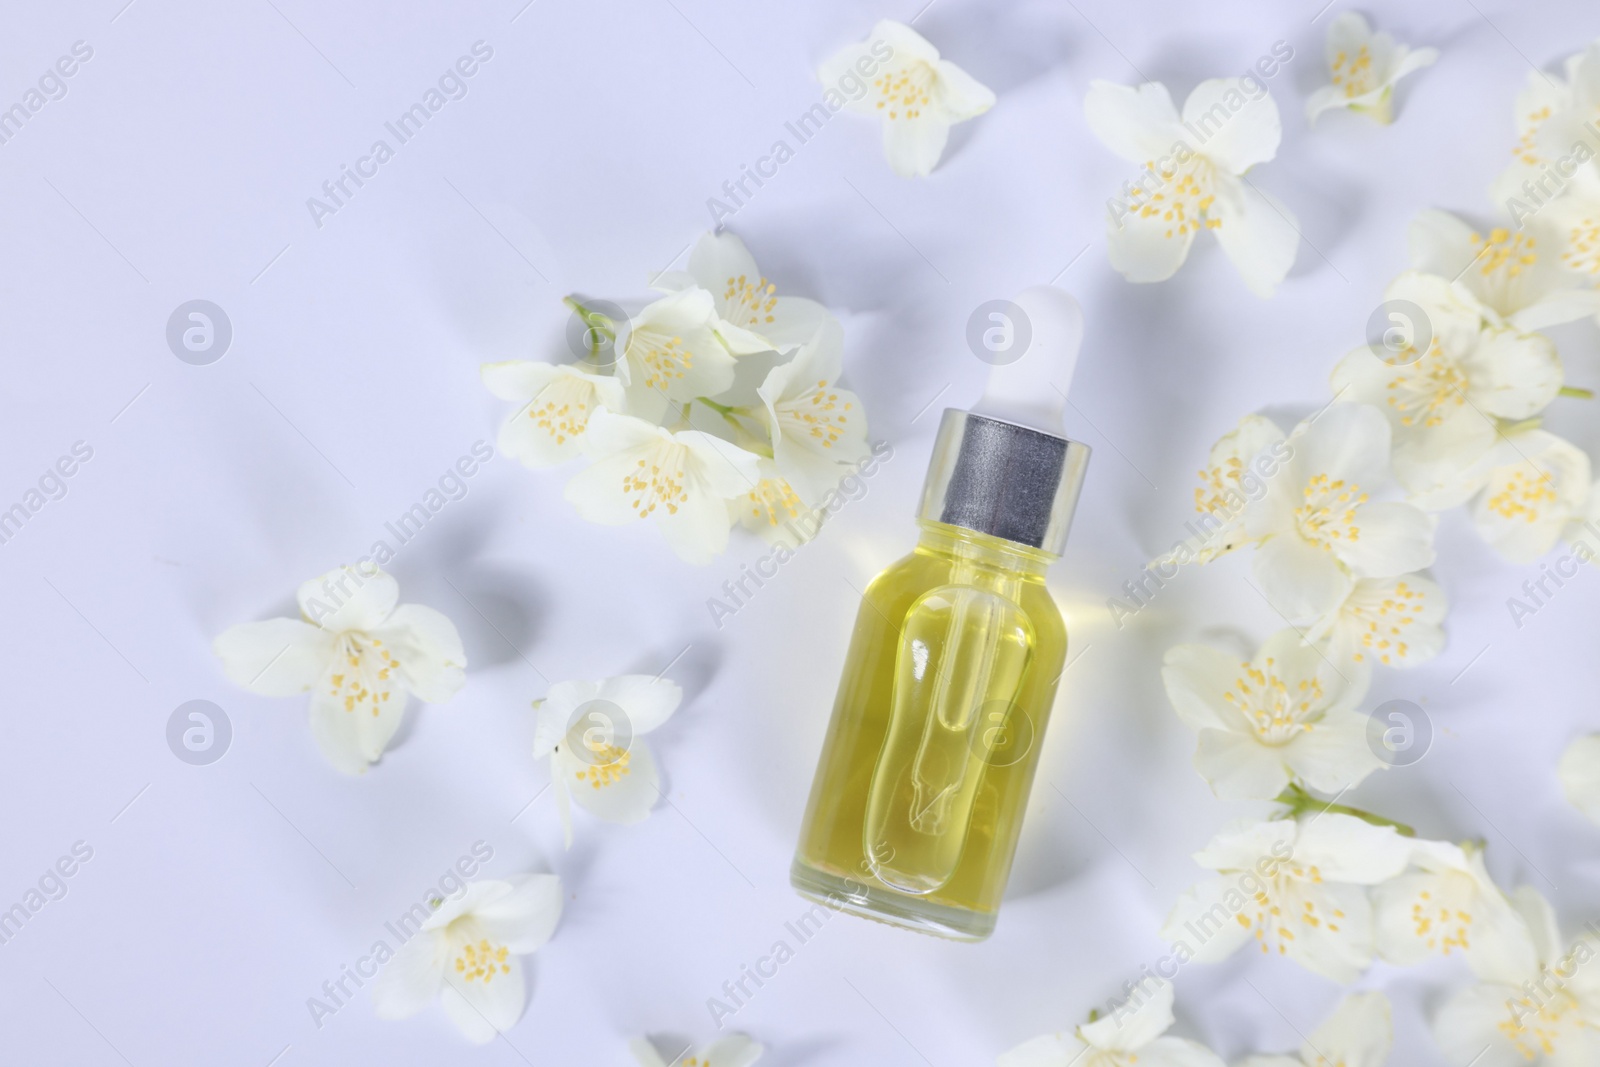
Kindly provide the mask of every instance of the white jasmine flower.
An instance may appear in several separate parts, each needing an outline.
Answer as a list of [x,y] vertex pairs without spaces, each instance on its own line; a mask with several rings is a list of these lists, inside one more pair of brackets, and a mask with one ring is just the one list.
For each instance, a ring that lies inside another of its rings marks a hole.
[[1560,262],[1564,268],[1592,284],[1600,279],[1600,169],[1592,162],[1577,174],[1571,185],[1554,199],[1537,208],[1540,221],[1557,242]]
[[1407,866],[1412,844],[1390,827],[1378,827],[1353,816],[1328,812],[1305,819],[1237,823],[1219,833],[1195,858],[1201,866],[1219,872],[1218,877],[1198,884],[1182,895],[1165,922],[1160,937],[1176,946],[1181,958],[1210,963],[1224,959],[1254,937],[1264,954],[1272,950],[1340,983],[1352,982],[1371,961],[1374,953],[1373,915],[1367,888],[1395,877]]
[[1202,517],[1198,522],[1201,534],[1193,559],[1202,563],[1209,562],[1250,542],[1244,523],[1246,505],[1264,492],[1264,479],[1275,475],[1282,460],[1287,457],[1284,432],[1268,418],[1255,414],[1243,417],[1237,426],[1219,439],[1211,448],[1206,468],[1199,472],[1200,485],[1195,489],[1195,510]]
[[1357,673],[1363,673],[1376,663],[1394,667],[1411,667],[1433,658],[1444,649],[1445,635],[1440,625],[1447,611],[1447,600],[1439,585],[1423,574],[1416,573],[1390,578],[1364,578],[1356,580],[1340,605],[1308,629],[1307,638],[1317,643],[1336,664],[1353,664]]
[[1513,224],[1520,227],[1535,217],[1556,244],[1561,265],[1593,282],[1600,274],[1600,166],[1593,162],[1600,151],[1600,61],[1600,41],[1567,59],[1561,74],[1532,70],[1516,102],[1515,116],[1519,138],[1512,151],[1513,163],[1492,183],[1491,198],[1503,205]]
[[784,543],[791,547],[810,539],[818,530],[825,513],[806,504],[797,491],[781,473],[774,461],[763,457],[758,462],[759,479],[753,489],[729,502],[734,521],[772,543]]
[[778,295],[776,286],[762,274],[743,242],[732,233],[703,234],[691,253],[687,271],[662,274],[653,285],[657,288],[675,292],[698,287],[712,294],[716,334],[735,356],[767,351],[785,352],[811,339],[832,317],[825,307],[808,299]]
[[401,723],[408,692],[431,704],[449,700],[465,683],[466,658],[459,635],[451,621],[435,609],[413,604],[398,605],[398,583],[373,564],[346,566],[301,584],[297,596],[303,620],[282,618],[233,626],[214,640],[213,649],[229,679],[263,696],[285,696],[313,689],[310,712],[313,736],[326,759],[341,771],[355,775],[377,760]]
[[1381,991],[1346,995],[1333,1013],[1306,1039],[1297,1057],[1278,1055],[1259,1055],[1246,1057],[1237,1067],[1384,1067],[1393,1043],[1392,1010],[1388,999]]
[[846,47],[821,66],[818,77],[833,92],[850,78],[871,78],[868,91],[855,99],[839,94],[842,107],[882,118],[884,147],[890,166],[900,176],[925,176],[931,173],[942,155],[950,127],[988,111],[995,103],[995,94],[956,65],[941,58],[937,49],[911,27],[889,19],[878,22],[868,40]]
[[1531,563],[1553,547],[1573,521],[1585,515],[1593,487],[1590,461],[1586,453],[1569,442],[1537,427],[1536,420],[1520,426],[1501,425],[1499,441],[1476,463],[1464,471],[1442,476],[1434,488],[1413,497],[1429,508],[1447,508],[1471,500],[1471,515],[1481,535],[1507,559],[1517,563]]
[[671,681],[645,675],[623,675],[599,681],[563,681],[552,686],[544,699],[538,703],[533,754],[538,759],[549,755],[551,775],[568,847],[572,841],[571,800],[605,821],[630,824],[645,819],[660,795],[659,776],[653,756],[641,737],[664,723],[681,703],[682,689]]
[[997,1067],[1175,1067],[1224,1067],[1222,1060],[1208,1048],[1192,1040],[1160,1036],[1173,1025],[1173,988],[1169,982],[1161,982],[1147,992],[1141,986],[1117,1012],[1078,1027],[1073,1031],[1048,1034],[1030,1040],[997,1057]]
[[1271,95],[1240,78],[1205,80],[1188,96],[1180,118],[1164,85],[1152,82],[1134,88],[1093,81],[1083,104],[1090,128],[1113,153],[1144,168],[1138,183],[1127,183],[1128,200],[1112,200],[1107,224],[1111,265],[1132,282],[1158,282],[1171,277],[1183,263],[1195,236],[1202,228],[1212,230],[1254,294],[1268,297],[1293,264],[1299,240],[1298,226],[1286,207],[1242,179],[1253,165],[1273,159],[1281,139],[1280,116]]
[[371,992],[378,1017],[399,1020],[416,1014],[441,994],[446,1014],[469,1040],[482,1045],[513,1026],[523,1014],[526,988],[522,965],[512,957],[531,954],[549,940],[560,917],[562,900],[560,880],[553,874],[528,874],[506,879],[471,882],[457,899],[440,901],[418,932],[395,952],[378,977]]
[[1466,223],[1445,211],[1423,211],[1413,222],[1408,233],[1412,265],[1419,270],[1449,279],[1456,279],[1479,300],[1492,324],[1509,326],[1524,333],[1586,317],[1600,311],[1600,291],[1580,287],[1581,277],[1563,267],[1558,249],[1546,249],[1536,228],[1518,229],[1494,228],[1486,238]]
[[1574,558],[1579,562],[1600,562],[1600,479],[1591,486],[1585,511],[1575,516],[1563,532],[1563,537],[1572,545]]
[[1562,948],[1554,914],[1547,901],[1529,887],[1522,887],[1512,896],[1528,927],[1525,957],[1537,961],[1535,965],[1495,976],[1492,981],[1455,993],[1434,1020],[1434,1035],[1449,1062],[1458,1067],[1520,1067],[1531,1064],[1546,1064],[1550,1067],[1591,1067],[1600,1059],[1600,969],[1592,963],[1600,949],[1594,925],[1568,950]]
[[1497,436],[1495,419],[1523,420],[1537,414],[1555,398],[1563,383],[1562,367],[1554,345],[1543,335],[1485,323],[1483,307],[1463,287],[1437,276],[1409,270],[1386,289],[1385,302],[1414,304],[1426,321],[1401,325],[1430,339],[1422,353],[1413,345],[1385,359],[1367,345],[1350,352],[1335,368],[1330,381],[1342,397],[1376,406],[1388,417],[1393,438],[1395,472],[1402,482],[1415,492],[1472,465],[1494,446]]
[[1574,86],[1588,74],[1600,71],[1600,48],[1591,44],[1589,51],[1569,56],[1560,75],[1537,69],[1530,71],[1515,103],[1514,115],[1518,139],[1512,150],[1513,163],[1492,185],[1491,196],[1496,203],[1510,203],[1514,198],[1523,197],[1534,203],[1548,194],[1548,185],[1542,193],[1538,183],[1548,175],[1551,164],[1569,152],[1575,142],[1566,128],[1566,118],[1572,112],[1575,101]]
[[1393,87],[1403,77],[1436,62],[1439,53],[1433,48],[1411,49],[1395,41],[1388,33],[1372,31],[1364,17],[1354,12],[1344,12],[1330,23],[1327,36],[1326,53],[1333,84],[1314,91],[1307,101],[1307,121],[1313,121],[1324,111],[1342,107],[1365,114],[1386,125],[1393,120]]
[[[1593,152],[1598,147],[1593,124],[1600,120],[1600,40],[1565,61],[1563,75],[1552,75],[1542,70],[1531,72],[1526,87],[1517,104],[1519,131],[1525,135],[1513,154],[1529,168],[1548,176],[1551,167],[1565,157],[1573,158],[1575,145],[1584,145],[1591,154],[1574,159],[1581,164],[1593,158]],[[1556,176],[1556,185],[1571,172],[1563,167]],[[1548,190],[1550,184],[1536,182],[1535,187]],[[1536,79],[1545,83],[1542,87],[1533,85]]]
[[771,438],[775,464],[789,485],[808,503],[814,503],[828,490],[837,485],[847,465],[858,463],[869,452],[864,411],[857,395],[834,384],[842,369],[842,330],[837,323],[828,323],[788,361],[772,368],[757,392],[764,406],[764,423]]
[[1494,883],[1485,868],[1481,843],[1459,846],[1446,842],[1416,841],[1412,858],[1413,870],[1377,887],[1374,896],[1379,955],[1389,962],[1408,967],[1436,955],[1461,955],[1481,978],[1525,971],[1535,965],[1526,923],[1512,902]]
[[1558,776],[1566,798],[1593,822],[1600,825],[1600,735],[1591,735],[1574,740],[1563,752],[1558,767]]
[[613,526],[650,517],[682,559],[704,564],[726,547],[730,523],[728,502],[747,493],[758,483],[758,456],[720,438],[695,430],[672,432],[639,418],[598,410],[592,415],[580,445],[593,464],[570,480],[564,494],[586,520]]
[[1515,563],[1530,563],[1552,548],[1572,519],[1584,514],[1592,487],[1589,455],[1566,440],[1537,428],[1520,432],[1509,432],[1491,456],[1491,464],[1482,492],[1473,508],[1473,519],[1480,532],[1503,555]]
[[740,1032],[723,1036],[707,1045],[693,1051],[686,1049],[670,1062],[661,1056],[655,1045],[646,1038],[636,1038],[629,1042],[629,1048],[640,1067],[749,1067],[759,1059],[765,1050],[761,1044]]
[[1434,561],[1434,518],[1410,503],[1371,500],[1389,481],[1390,428],[1382,412],[1366,404],[1335,403],[1297,427],[1286,442],[1292,454],[1246,513],[1246,531],[1258,544],[1252,571],[1266,599],[1293,621],[1314,620],[1334,611],[1350,594],[1356,579],[1395,577],[1425,568]]
[[560,464],[578,453],[578,441],[586,429],[590,415],[601,407],[620,412],[624,403],[623,382],[610,374],[598,374],[584,365],[561,365],[530,361],[509,361],[483,364],[479,371],[490,392],[501,399],[517,402],[522,406],[502,424],[497,443],[500,450],[531,468]]
[[1352,684],[1321,651],[1305,643],[1293,629],[1286,629],[1270,637],[1250,662],[1242,662],[1223,652],[1203,645],[1177,645],[1166,653],[1162,672],[1167,694],[1180,718],[1200,734],[1194,765],[1223,799],[1274,798],[1295,778],[1322,792],[1341,793],[1384,765],[1366,742],[1367,717],[1354,710],[1366,693],[1367,677],[1359,673]]
[[629,389],[630,398],[641,397],[641,408],[653,399],[658,403],[662,398],[680,402],[721,393],[734,381],[735,359],[717,338],[715,302],[711,293],[699,288],[686,288],[660,298],[632,317],[616,368],[617,375]]

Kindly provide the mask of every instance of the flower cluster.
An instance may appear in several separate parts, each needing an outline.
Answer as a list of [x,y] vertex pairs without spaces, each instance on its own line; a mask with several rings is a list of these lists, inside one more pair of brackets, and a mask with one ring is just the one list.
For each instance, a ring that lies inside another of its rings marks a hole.
[[[263,696],[287,696],[310,690],[311,732],[326,761],[347,774],[361,774],[378,761],[402,722],[409,693],[434,703],[446,701],[465,685],[466,658],[457,629],[444,614],[422,605],[400,604],[398,583],[367,558],[302,583],[297,593],[302,619],[283,618],[235,625],[214,640],[213,650],[230,680]],[[398,951],[379,953],[383,971],[371,992],[378,1017],[397,1019],[416,1014],[437,996],[463,1035],[475,1043],[486,1043],[521,1019],[526,997],[522,967],[513,957],[532,953],[551,937],[561,912],[561,884],[554,874],[528,874],[470,883],[459,897],[430,901],[433,911]],[[640,737],[665,722],[681,703],[681,687],[658,676],[626,675],[598,681],[563,681],[536,703],[533,756],[547,759],[567,843],[572,844],[571,800],[608,822],[631,823],[646,818],[660,794],[653,755]],[[726,1038],[713,1055],[682,1061],[743,1067],[759,1055],[760,1045]]]
[[1443,650],[1445,601],[1441,588],[1421,570],[1434,562],[1434,516],[1398,495],[1391,471],[1391,429],[1381,412],[1368,404],[1333,402],[1286,433],[1261,416],[1249,416],[1214,446],[1195,498],[1207,542],[1197,551],[1181,545],[1176,560],[1209,562],[1241,548],[1253,547],[1252,572],[1257,587],[1289,624],[1245,662],[1208,647],[1182,644],[1169,650],[1162,670],[1168,696],[1180,717],[1200,733],[1196,765],[1221,797],[1272,799],[1293,781],[1336,794],[1384,766],[1367,744],[1366,718],[1355,710],[1367,693],[1374,665],[1406,667],[1428,660]]
[[1573,943],[1563,943],[1552,907],[1539,893],[1525,887],[1512,898],[1523,921],[1524,933],[1515,953],[1476,970],[1481,983],[1456,993],[1444,1004],[1434,1021],[1434,1035],[1450,1062],[1460,1067],[1505,1067],[1542,1061],[1554,1067],[1580,1067],[1600,1061],[1600,968],[1593,964],[1600,951],[1600,930],[1592,922]]
[[[1124,197],[1108,200],[1108,249],[1111,265],[1132,282],[1158,282],[1170,278],[1184,262],[1197,233],[1211,230],[1254,294],[1268,298],[1293,266],[1301,234],[1292,211],[1248,180],[1247,171],[1275,157],[1283,135],[1279,111],[1263,80],[1295,55],[1285,41],[1269,57],[1243,77],[1205,80],[1188,95],[1180,114],[1164,84],[1149,82],[1134,88],[1096,80],[1083,101],[1089,128],[1115,155],[1142,168],[1138,177],[1124,184]],[[1430,48],[1411,50],[1384,33],[1374,33],[1360,14],[1344,13],[1330,23],[1326,52],[1332,84],[1315,91],[1306,103],[1310,120],[1331,109],[1348,109],[1390,123],[1396,81],[1436,60],[1437,52]]]
[[566,496],[584,519],[610,525],[651,519],[681,558],[703,564],[725,549],[733,522],[768,533],[820,501],[867,452],[865,412],[855,394],[838,386],[844,332],[821,304],[779,294],[735,235],[704,235],[691,254],[687,271],[661,274],[653,284],[665,294],[622,322],[569,299],[583,323],[588,352],[575,364],[511,361],[483,365],[483,381],[496,396],[520,404],[498,433],[500,450],[537,469],[581,455],[592,462],[567,485]]
[[[1155,980],[1137,988],[1120,1009],[1105,1018],[1093,1012],[1089,1021],[1072,1031],[1041,1035],[998,1057],[997,1067],[1219,1067],[1225,1062],[1210,1049],[1197,1041],[1163,1035],[1174,1023],[1172,985]],[[1383,1067],[1393,1041],[1391,1006],[1383,993],[1360,993],[1346,997],[1330,1017],[1308,1036],[1297,1055],[1255,1055],[1241,1061],[1239,1067]]]
[[[1197,543],[1176,545],[1170,561],[1203,564],[1249,548],[1254,583],[1287,624],[1245,659],[1199,644],[1170,648],[1161,673],[1175,713],[1198,734],[1195,766],[1220,798],[1276,801],[1275,816],[1230,824],[1194,857],[1210,875],[1179,897],[1161,929],[1179,963],[1222,960],[1248,944],[1345,984],[1377,961],[1409,966],[1437,956],[1460,957],[1479,983],[1450,997],[1434,1021],[1437,1040],[1456,1064],[1594,1064],[1600,1046],[1600,926],[1564,943],[1550,905],[1528,886],[1506,893],[1488,875],[1481,844],[1418,839],[1408,827],[1334,801],[1386,763],[1360,710],[1377,667],[1412,667],[1443,650],[1446,596],[1430,577],[1438,512],[1465,505],[1485,540],[1512,562],[1530,563],[1567,536],[1582,561],[1596,558],[1580,531],[1600,532],[1600,495],[1587,454],[1542,427],[1542,413],[1559,397],[1591,397],[1567,384],[1551,328],[1600,313],[1600,42],[1550,76],[1536,71],[1518,100],[1514,161],[1492,186],[1510,221],[1482,232],[1444,211],[1424,211],[1410,229],[1411,267],[1388,285],[1373,336],[1334,367],[1328,403],[1292,427],[1250,414],[1213,445],[1196,491]],[[585,341],[576,363],[509,361],[481,368],[490,392],[519,406],[500,429],[499,447],[531,468],[588,458],[565,494],[582,517],[609,525],[651,519],[683,559],[704,563],[725,547],[735,522],[768,534],[821,502],[868,451],[861,402],[841,386],[842,327],[819,303],[779,294],[736,236],[706,235],[683,270],[654,278],[659,296],[630,315],[569,300]],[[1246,176],[1275,155],[1282,135],[1278,109],[1259,77],[1203,81],[1177,110],[1164,85],[1092,85],[1084,104],[1090,127],[1113,151],[1143,168],[1111,207],[1109,258],[1133,282],[1172,277],[1201,229],[1212,231],[1253,292],[1268,296],[1292,267],[1300,238],[1294,216]],[[368,558],[301,585],[299,618],[239,624],[213,642],[227,677],[261,695],[309,693],[312,735],[327,761],[357,775],[382,758],[412,697],[444,703],[465,685],[466,654],[453,623],[435,609],[400,602],[396,581]],[[521,1019],[527,984],[519,959],[548,942],[561,918],[564,889],[553,873],[466,882],[452,899],[436,899],[412,938],[382,955],[372,998],[380,1018],[410,1017],[436,999],[470,1041],[486,1043]],[[683,691],[658,675],[557,682],[535,706],[533,757],[546,760],[568,845],[573,801],[603,821],[643,820],[662,796],[655,757],[642,738],[674,715]],[[938,164],[951,126],[991,108],[995,97],[907,26],[887,21],[822,67],[839,105],[882,118],[885,150],[897,174],[926,176]],[[1151,978],[1109,1016],[1028,1041],[1000,1057],[1002,1067],[1223,1067],[1200,1042],[1173,1036],[1173,987]],[[1332,82],[1306,102],[1310,117],[1341,108],[1390,122],[1396,82],[1433,61],[1347,13],[1331,21],[1326,52]],[[1393,1042],[1389,1000],[1371,992],[1349,995],[1294,1055],[1252,1055],[1240,1067],[1381,1067]],[[749,1067],[764,1051],[752,1038],[732,1033],[668,1059],[645,1037],[627,1046],[642,1067]],[[1600,735],[1577,740],[1562,757],[1558,777],[1572,804],[1600,823]]]
[[[1262,415],[1248,416],[1215,443],[1195,494],[1203,543],[1178,546],[1174,562],[1209,562],[1240,548],[1254,548],[1253,581],[1291,627],[1268,641],[1252,662],[1238,663],[1213,650],[1183,645],[1168,652],[1165,675],[1169,695],[1180,716],[1201,733],[1197,765],[1221,796],[1270,798],[1292,781],[1332,793],[1351,787],[1383,764],[1369,756],[1354,709],[1365,694],[1374,664],[1407,668],[1441,652],[1446,601],[1441,587],[1422,571],[1434,562],[1433,536],[1438,512],[1465,505],[1484,539],[1513,563],[1532,563],[1567,535],[1581,560],[1595,557],[1582,535],[1600,504],[1588,455],[1541,426],[1542,412],[1561,395],[1590,398],[1590,391],[1566,387],[1555,341],[1543,329],[1600,313],[1600,289],[1534,228],[1479,233],[1449,213],[1427,210],[1410,227],[1411,267],[1387,286],[1370,342],[1349,352],[1332,370],[1330,402],[1288,432]],[[1569,75],[1600,77],[1593,49],[1568,64]],[[1516,151],[1526,157],[1540,138],[1525,136]],[[1566,108],[1586,98],[1574,88]]]
[[[1528,886],[1506,893],[1488,875],[1481,844],[1418,840],[1407,826],[1333,801],[1390,762],[1361,708],[1375,667],[1413,667],[1443,650],[1443,589],[1423,571],[1434,563],[1437,514],[1462,505],[1485,541],[1512,563],[1531,564],[1567,536],[1579,561],[1596,557],[1582,536],[1600,510],[1589,456],[1542,426],[1543,412],[1560,397],[1591,399],[1589,390],[1567,387],[1551,327],[1600,314],[1594,253],[1600,172],[1600,49],[1599,44],[1566,64],[1566,79],[1532,78],[1519,103],[1517,161],[1494,186],[1506,196],[1511,222],[1483,233],[1443,210],[1422,212],[1409,229],[1410,268],[1388,284],[1365,343],[1337,362],[1325,406],[1291,428],[1252,414],[1215,442],[1195,493],[1197,541],[1176,546],[1165,565],[1208,562],[1250,548],[1253,583],[1288,624],[1245,660],[1204,645],[1179,645],[1166,652],[1162,679],[1175,712],[1199,736],[1194,765],[1220,798],[1274,800],[1285,806],[1275,817],[1225,828],[1194,858],[1213,875],[1181,896],[1162,929],[1180,962],[1220,960],[1248,943],[1344,984],[1357,980],[1375,959],[1406,966],[1440,955],[1461,957],[1480,984],[1453,996],[1435,1019],[1436,1039],[1455,1063],[1591,1063],[1599,1056],[1600,980],[1582,965],[1600,953],[1600,931],[1592,927],[1564,949],[1549,905]],[[1329,55],[1340,94],[1326,94],[1312,109],[1343,104],[1387,119],[1393,79],[1432,60],[1430,49],[1410,54],[1348,15],[1330,29]],[[1577,740],[1561,759],[1560,780],[1573,804],[1600,822],[1600,737]]]
[[1414,964],[1434,955],[1461,956],[1478,975],[1494,974],[1526,961],[1527,926],[1511,900],[1492,883],[1483,865],[1480,846],[1418,840],[1372,816],[1302,796],[1287,818],[1238,823],[1222,830],[1194,859],[1215,874],[1184,893],[1167,917],[1161,936],[1173,944],[1178,962],[1216,962],[1253,943],[1263,953],[1277,954],[1341,983],[1353,982],[1378,957],[1395,964]]
[[1554,341],[1540,329],[1600,312],[1600,295],[1586,279],[1551,258],[1536,231],[1499,228],[1482,235],[1445,211],[1427,211],[1412,224],[1410,240],[1413,269],[1402,274],[1386,289],[1384,306],[1396,324],[1383,340],[1353,350],[1333,369],[1332,386],[1341,398],[1370,405],[1383,413],[1392,431],[1394,471],[1412,503],[1434,512],[1466,504],[1479,531],[1501,554],[1517,564],[1536,560],[1584,517],[1593,488],[1589,458],[1579,448],[1541,428],[1541,414],[1560,394],[1587,396],[1583,390],[1564,390],[1563,370]]
[[1543,411],[1560,395],[1591,399],[1591,390],[1567,387],[1555,341],[1542,330],[1600,314],[1600,167],[1593,162],[1600,148],[1600,50],[1600,43],[1566,61],[1564,77],[1534,71],[1516,104],[1518,139],[1511,164],[1490,188],[1508,219],[1482,232],[1446,211],[1426,210],[1413,222],[1409,236],[1411,267],[1387,287],[1383,308],[1394,328],[1348,355],[1332,373],[1338,395],[1382,409],[1394,432],[1394,469],[1410,500],[1432,512],[1466,504],[1484,538],[1512,562],[1527,563],[1546,553],[1563,535],[1573,539],[1591,518],[1597,498],[1589,456],[1541,426]]
[[1566,60],[1560,73],[1532,71],[1514,106],[1518,137],[1510,164],[1494,182],[1490,192],[1517,228],[1531,221],[1547,234],[1547,255],[1567,269],[1600,281],[1600,169],[1593,162],[1600,153],[1600,45],[1600,41]]

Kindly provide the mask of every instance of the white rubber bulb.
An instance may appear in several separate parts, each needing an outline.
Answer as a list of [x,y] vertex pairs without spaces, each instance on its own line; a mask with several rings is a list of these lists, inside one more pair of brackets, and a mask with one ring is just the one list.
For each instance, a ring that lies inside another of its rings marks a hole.
[[1015,344],[1024,349],[1020,358],[992,366],[985,391],[974,412],[1059,435],[1063,428],[1062,416],[1078,357],[1084,331],[1082,311],[1076,299],[1066,291],[1048,286],[1036,286],[1023,291],[1012,301],[1021,313],[1011,325]]

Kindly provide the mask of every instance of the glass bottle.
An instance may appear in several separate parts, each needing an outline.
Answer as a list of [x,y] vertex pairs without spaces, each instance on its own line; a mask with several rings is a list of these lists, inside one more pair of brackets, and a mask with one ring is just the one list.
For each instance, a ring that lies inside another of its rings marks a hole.
[[943,416],[918,516],[921,536],[914,550],[874,579],[865,591],[791,871],[791,882],[805,897],[874,919],[958,939],[979,941],[993,931],[1067,648],[1066,625],[1044,582],[1046,569],[1062,552],[1088,458],[1087,446],[1020,423],[950,408]]

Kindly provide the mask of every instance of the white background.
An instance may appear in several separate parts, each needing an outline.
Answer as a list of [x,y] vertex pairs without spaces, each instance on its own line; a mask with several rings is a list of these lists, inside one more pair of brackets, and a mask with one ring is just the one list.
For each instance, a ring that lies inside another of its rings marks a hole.
[[[733,1018],[781,1065],[979,1064],[1032,1035],[1073,1025],[1166,950],[1154,933],[1176,895],[1201,874],[1189,857],[1225,820],[1257,809],[1217,802],[1188,764],[1194,740],[1166,705],[1156,666],[1172,642],[1263,639],[1277,621],[1245,582],[1247,558],[1184,574],[1127,628],[1113,628],[1104,601],[1181,534],[1204,449],[1246,411],[1310,409],[1405,257],[1404,224],[1429,205],[1486,217],[1488,183],[1510,156],[1513,99],[1526,77],[1600,35],[1592,4],[1462,0],[1395,4],[1367,13],[1407,42],[1439,46],[1442,60],[1406,83],[1393,127],[1337,113],[1306,129],[1303,98],[1326,78],[1318,0],[1302,3],[936,0],[915,26],[1000,96],[993,112],[960,128],[931,180],[898,180],[882,160],[875,123],[838,115],[730,223],[782,289],[831,306],[847,326],[846,376],[895,456],[825,531],[719,631],[705,600],[766,548],[747,536],[706,569],[681,564],[652,529],[587,526],[560,496],[569,468],[533,473],[497,458],[393,562],[404,599],[441,608],[461,627],[471,663],[466,688],[446,707],[414,705],[397,746],[363,779],[341,777],[314,750],[303,699],[260,699],[223,680],[208,645],[229,624],[291,613],[295,584],[360,554],[505,415],[476,374],[484,360],[562,358],[563,294],[633,299],[710,224],[706,202],[818,99],[817,63],[885,16],[910,20],[918,6],[677,0],[321,4],[298,0],[11,3],[0,27],[0,106],[10,106],[78,39],[95,55],[0,153],[0,506],[10,506],[79,439],[94,456],[0,553],[5,709],[0,719],[1,908],[81,839],[95,855],[0,953],[0,1060],[7,1064],[627,1063],[630,1035],[713,1036],[705,1001],[779,939],[804,906],[787,885],[788,864],[861,586],[913,543],[912,511],[939,408],[974,400],[985,372],[962,339],[974,306],[1056,278],[1084,301],[1089,329],[1067,426],[1096,450],[1070,550],[1051,575],[1081,657],[1066,676],[999,931],[984,945],[954,945],[838,916]],[[1379,675],[1371,701],[1402,696],[1430,711],[1437,737],[1420,765],[1373,777],[1349,798],[1442,837],[1487,839],[1494,875],[1550,893],[1568,927],[1600,914],[1600,834],[1563,803],[1553,769],[1566,741],[1596,727],[1598,580],[1591,569],[1517,631],[1504,604],[1531,573],[1497,559],[1458,512],[1444,518],[1435,573],[1453,600],[1448,651],[1423,669]],[[1256,300],[1209,240],[1169,284],[1136,288],[1106,266],[1103,201],[1130,173],[1086,131],[1080,104],[1090,79],[1165,81],[1179,100],[1202,78],[1240,73],[1282,39],[1296,56],[1269,84],[1285,118],[1282,152],[1251,176],[1297,212],[1306,242],[1275,299]],[[467,1047],[437,1007],[401,1024],[376,1020],[364,992],[317,1028],[306,1004],[479,839],[495,850],[488,875],[551,869],[564,879],[567,909],[555,939],[530,960],[530,1006],[504,1042]],[[564,850],[543,767],[531,759],[532,701],[553,681],[668,666],[689,696],[653,741],[672,801],[632,828],[578,818],[576,845]],[[1178,1029],[1226,1055],[1292,1050],[1338,999],[1335,985],[1279,960],[1242,956],[1178,976]],[[469,86],[319,230],[304,204],[480,38],[495,50]],[[1397,1004],[1397,1065],[1440,1063],[1423,1021],[1466,971],[1446,964],[1368,974]],[[190,367],[166,348],[168,314],[194,297],[226,308],[235,338],[220,363]],[[221,762],[193,768],[167,750],[166,719],[191,698],[224,706],[235,734]],[[1571,383],[1600,386],[1594,326],[1559,333]],[[1596,409],[1564,399],[1549,424],[1600,454]]]

